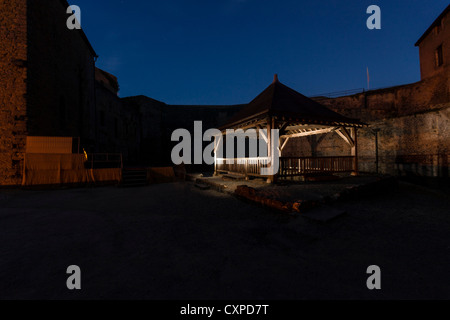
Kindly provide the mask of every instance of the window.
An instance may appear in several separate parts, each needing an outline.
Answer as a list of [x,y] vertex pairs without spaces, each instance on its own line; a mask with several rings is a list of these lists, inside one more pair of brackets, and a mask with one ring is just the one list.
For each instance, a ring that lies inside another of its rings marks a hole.
[[438,35],[440,33],[441,29],[441,25],[440,22],[437,26],[436,24],[435,30],[435,34]]
[[441,19],[441,20],[437,22],[435,28],[434,26],[434,31],[437,36],[440,32],[441,32],[443,27],[444,27],[444,19]]
[[444,62],[443,59],[443,48],[441,44],[436,50],[435,53],[436,67],[438,67],[442,66]]

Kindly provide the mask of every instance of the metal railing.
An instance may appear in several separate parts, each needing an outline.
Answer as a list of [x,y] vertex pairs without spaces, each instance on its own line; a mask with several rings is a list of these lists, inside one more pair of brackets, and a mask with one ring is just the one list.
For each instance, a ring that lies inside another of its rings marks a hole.
[[347,96],[356,94],[363,93],[364,92],[364,88],[356,88],[358,89],[353,89],[341,91],[332,92],[317,94],[315,94],[308,97],[318,100],[323,99],[334,98],[343,96]]
[[90,169],[105,168],[123,168],[123,161],[121,153],[94,153],[90,154],[87,154],[87,159],[85,163],[86,168]]

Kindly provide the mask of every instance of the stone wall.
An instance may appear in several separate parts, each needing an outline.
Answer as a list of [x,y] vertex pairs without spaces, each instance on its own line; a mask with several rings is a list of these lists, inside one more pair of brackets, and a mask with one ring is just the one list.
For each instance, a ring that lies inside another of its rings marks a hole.
[[333,110],[349,117],[360,119],[366,122],[381,120],[381,119],[408,115],[440,108],[442,104],[450,102],[450,67],[447,67],[443,72],[419,82],[411,84],[364,92],[358,94],[330,99],[323,97],[317,97],[315,100]]
[[[378,172],[396,175],[412,175],[432,177],[448,177],[448,169],[450,154],[450,133],[448,129],[450,125],[450,102],[441,108],[431,111],[405,116],[385,119],[371,122],[369,127],[358,130],[359,169],[364,172],[376,172],[376,134],[378,137]],[[316,156],[345,156],[350,155],[351,148],[335,133],[327,133],[317,146]],[[315,140],[322,136],[318,135],[309,139],[304,137],[291,139],[283,151],[283,156],[311,156]]]
[[[361,171],[372,172],[377,172],[376,157],[376,152],[378,148],[378,172],[399,175],[412,175],[432,177],[448,177],[448,159],[450,155],[449,113],[450,101],[449,70],[448,66],[443,72],[419,82],[407,85],[382,89],[333,99],[317,98],[318,101],[333,110],[347,116],[360,119],[369,125],[358,131],[359,167]],[[312,156],[314,151],[316,156],[331,156],[350,155],[350,147],[335,133],[329,133],[323,137],[297,138],[290,140],[283,151],[283,156]],[[379,139],[376,145],[376,134]]]
[[26,125],[27,115],[26,104],[27,82],[27,0],[2,0],[0,7],[0,119],[0,185],[8,185],[17,184],[21,182],[23,158],[25,149],[27,130]]

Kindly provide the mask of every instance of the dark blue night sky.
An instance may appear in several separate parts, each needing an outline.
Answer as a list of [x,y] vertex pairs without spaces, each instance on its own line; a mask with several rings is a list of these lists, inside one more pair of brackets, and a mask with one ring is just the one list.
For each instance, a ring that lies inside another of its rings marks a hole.
[[[247,103],[271,83],[274,73],[278,73],[281,82],[306,95],[367,87],[366,66],[370,71],[371,87],[381,87],[420,81],[418,48],[413,45],[423,33],[448,4],[448,0],[325,0],[321,1],[207,0],[170,0],[158,1],[122,0],[76,0],[69,3],[82,7],[82,26],[99,56],[97,66],[119,77],[121,97],[143,94],[169,104],[230,104]],[[366,26],[366,9],[371,4],[379,5],[382,13],[382,30],[368,30]]]

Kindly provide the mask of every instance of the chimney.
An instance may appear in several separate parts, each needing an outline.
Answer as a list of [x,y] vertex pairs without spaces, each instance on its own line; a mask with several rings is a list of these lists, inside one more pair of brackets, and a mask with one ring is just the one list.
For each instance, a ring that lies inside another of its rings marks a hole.
[[276,73],[274,76],[273,83],[275,83],[280,82],[278,80],[278,76]]

